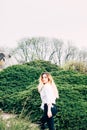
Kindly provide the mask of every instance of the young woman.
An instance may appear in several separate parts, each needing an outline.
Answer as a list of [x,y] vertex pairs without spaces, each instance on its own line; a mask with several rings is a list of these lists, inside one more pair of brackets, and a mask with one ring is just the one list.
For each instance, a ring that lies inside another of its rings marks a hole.
[[47,122],[49,130],[55,130],[54,125],[54,118],[53,120],[54,113],[57,111],[54,109],[56,102],[56,98],[59,98],[59,96],[57,88],[50,73],[46,72],[45,72],[43,73],[42,73],[39,79],[38,91],[39,91],[42,102],[41,107],[43,110],[43,115],[40,121],[41,121],[41,129],[44,130],[45,128],[45,123]]

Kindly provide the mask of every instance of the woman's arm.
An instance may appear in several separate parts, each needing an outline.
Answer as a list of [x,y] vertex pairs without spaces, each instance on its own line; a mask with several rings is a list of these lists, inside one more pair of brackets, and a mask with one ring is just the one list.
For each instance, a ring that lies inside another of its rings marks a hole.
[[48,104],[48,110],[47,114],[49,118],[52,117],[52,113],[51,110],[52,104]]

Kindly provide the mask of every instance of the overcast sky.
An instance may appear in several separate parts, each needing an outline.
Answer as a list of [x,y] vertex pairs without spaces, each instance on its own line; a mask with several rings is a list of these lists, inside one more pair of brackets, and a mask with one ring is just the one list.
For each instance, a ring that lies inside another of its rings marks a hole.
[[28,37],[32,37],[43,36],[61,39],[65,40],[69,40],[73,42],[73,44],[76,44],[76,46],[83,47],[87,47],[87,0],[0,0],[0,46],[3,46],[14,47],[18,41],[22,38]]

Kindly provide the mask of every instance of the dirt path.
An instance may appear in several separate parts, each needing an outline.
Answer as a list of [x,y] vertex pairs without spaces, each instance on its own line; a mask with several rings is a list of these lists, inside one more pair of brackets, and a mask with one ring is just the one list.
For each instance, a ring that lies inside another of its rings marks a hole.
[[2,113],[0,114],[0,118],[2,118],[4,120],[11,119],[9,118],[14,118],[15,116],[15,115],[7,113]]
[[3,112],[2,108],[1,110],[0,108],[0,118],[3,120],[7,120],[11,118],[15,118],[16,116],[16,115],[8,113]]
[[[11,119],[15,122],[16,122],[16,125],[20,125],[18,124],[22,122],[20,122],[16,121],[16,119],[13,120],[13,117],[14,119],[17,115],[12,114],[3,112],[0,112],[0,119],[4,121],[6,124],[6,128],[9,128],[9,130],[11,129],[9,127],[12,125],[14,125],[15,127],[14,123],[12,123],[10,119]],[[31,130],[35,130],[33,129],[38,130],[39,130],[38,125],[30,122],[28,122],[29,126],[29,129]],[[27,126],[27,121],[25,125]],[[20,120],[19,119],[19,121],[20,121]],[[22,120],[21,119],[21,121],[22,121]],[[24,121],[25,121],[25,120],[24,119]],[[12,127],[13,127],[14,126],[12,126]]]

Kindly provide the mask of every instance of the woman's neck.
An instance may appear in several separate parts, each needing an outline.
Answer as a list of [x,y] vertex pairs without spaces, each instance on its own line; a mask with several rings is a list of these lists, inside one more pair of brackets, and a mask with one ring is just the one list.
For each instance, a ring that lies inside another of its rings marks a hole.
[[48,82],[47,83],[43,83],[43,85],[51,84]]

